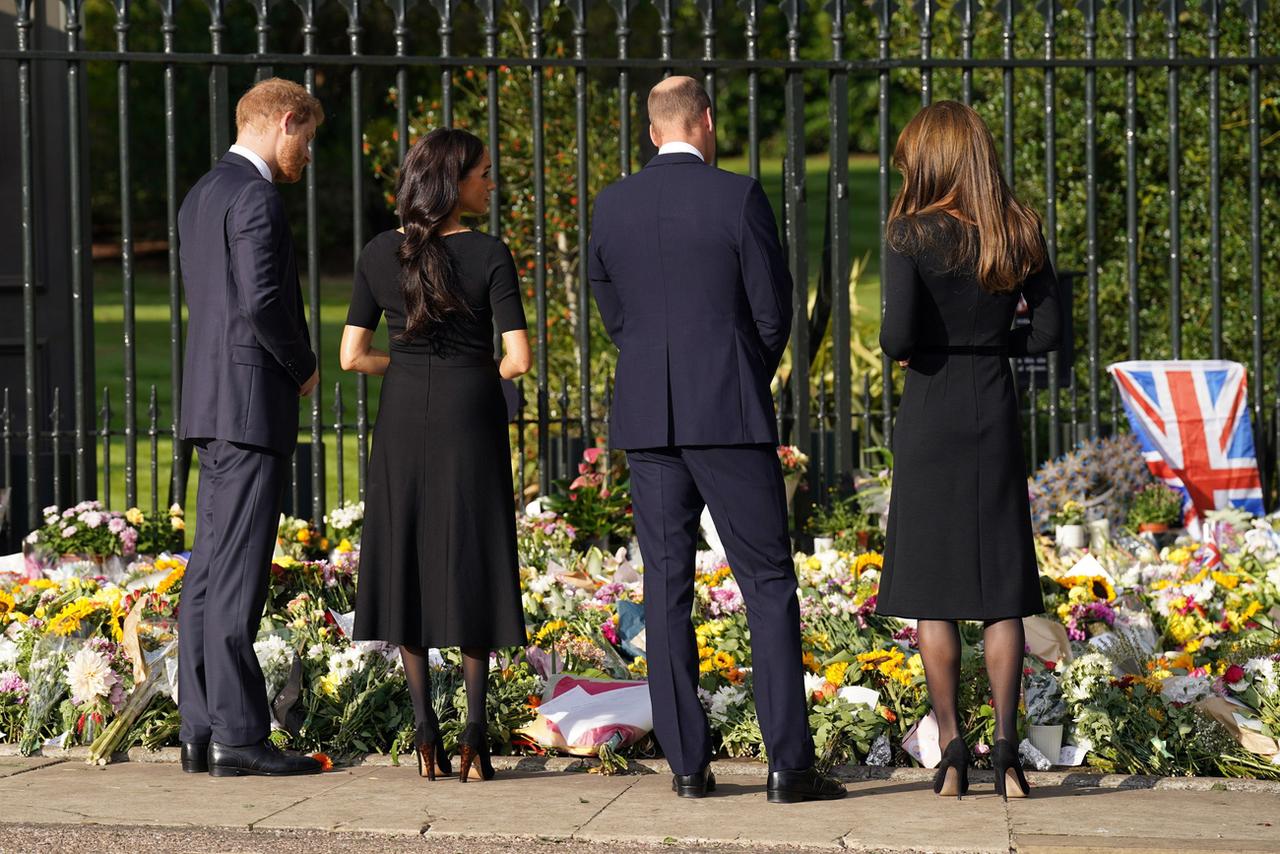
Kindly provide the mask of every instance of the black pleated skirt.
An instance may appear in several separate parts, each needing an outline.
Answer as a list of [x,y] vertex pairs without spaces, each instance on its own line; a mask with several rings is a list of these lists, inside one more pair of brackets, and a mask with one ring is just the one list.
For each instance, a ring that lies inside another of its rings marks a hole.
[[457,646],[506,647],[524,644],[526,637],[518,575],[510,449],[505,404],[495,363],[487,357],[452,360],[395,352],[384,380],[369,464],[356,606],[354,638],[428,647]]

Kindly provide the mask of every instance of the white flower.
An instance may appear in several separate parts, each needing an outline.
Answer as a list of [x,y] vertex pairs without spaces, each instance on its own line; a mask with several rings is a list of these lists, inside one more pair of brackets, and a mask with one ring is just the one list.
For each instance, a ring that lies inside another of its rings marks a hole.
[[1209,695],[1212,690],[1212,680],[1204,676],[1176,675],[1164,680],[1161,684],[1161,694],[1169,702],[1184,704],[1193,703]]
[[268,697],[273,698],[278,694],[288,677],[292,662],[292,649],[286,641],[278,635],[271,635],[254,643],[254,651],[264,676]]
[[64,538],[69,538],[73,536],[77,533],[77,528],[73,525],[69,525],[62,530],[61,535]]
[[47,517],[52,515],[56,516],[59,512],[59,508],[55,505],[51,505],[46,507],[41,511],[43,515]]
[[810,696],[821,689],[827,680],[820,674],[810,673],[806,672],[803,677],[806,696]]
[[745,689],[732,686],[723,686],[711,695],[708,705],[708,716],[714,724],[726,723],[733,711],[744,702],[747,696]]
[[90,529],[95,529],[101,525],[102,521],[102,514],[96,511],[89,511],[80,515],[79,520]]
[[345,683],[348,678],[360,671],[364,662],[365,650],[353,645],[339,651],[330,656],[329,661],[328,674],[333,677],[335,686],[339,686]]
[[1243,667],[1254,679],[1262,694],[1268,696],[1280,692],[1280,669],[1274,659],[1266,657],[1259,657],[1247,660]]
[[0,636],[0,670],[4,670],[16,665],[19,653],[18,646],[14,641],[9,638],[4,636]]
[[111,668],[109,661],[105,655],[88,647],[84,647],[78,651],[68,664],[65,673],[71,692],[73,704],[82,705],[108,696],[115,683],[119,678]]

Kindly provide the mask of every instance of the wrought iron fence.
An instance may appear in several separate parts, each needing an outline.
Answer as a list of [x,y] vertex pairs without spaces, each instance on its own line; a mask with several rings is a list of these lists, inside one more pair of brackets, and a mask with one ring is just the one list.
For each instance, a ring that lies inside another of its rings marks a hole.
[[[499,44],[506,20],[500,0],[479,0],[465,11],[455,0],[432,0],[434,27],[412,0],[386,0],[387,8],[356,0],[339,0],[346,21],[334,19],[317,0],[297,0],[286,21],[271,0],[253,0],[254,48],[234,53],[224,0],[208,0],[207,50],[179,50],[177,0],[159,0],[161,50],[135,50],[132,0],[113,0],[115,47],[87,49],[84,39],[86,0],[11,0],[15,42],[0,45],[0,67],[12,83],[15,177],[21,305],[5,322],[21,329],[22,379],[3,390],[4,485],[14,487],[15,527],[37,524],[40,504],[103,495],[112,482],[111,442],[123,438],[124,501],[137,504],[146,442],[151,503],[158,504],[164,468],[170,500],[184,501],[191,451],[177,440],[183,328],[176,227],[179,151],[194,144],[192,106],[176,98],[179,74],[207,76],[208,153],[215,160],[231,143],[232,74],[296,76],[350,126],[351,256],[358,254],[370,231],[363,129],[370,118],[392,109],[400,156],[410,140],[411,92],[438,100],[440,121],[452,123],[461,74],[482,75],[495,179],[488,229],[502,235],[511,198],[503,181],[501,73],[530,73],[533,238],[530,270],[537,358],[528,398],[512,433],[520,489],[547,491],[555,478],[571,473],[580,448],[607,432],[607,353],[593,352],[585,252],[573,257],[576,376],[553,377],[550,362],[546,162],[544,122],[546,74],[573,75],[575,120],[572,242],[586,246],[590,207],[589,97],[601,86],[618,104],[616,177],[634,170],[644,128],[641,83],[678,70],[702,76],[722,112],[746,98],[745,167],[758,178],[770,161],[782,160],[781,218],[790,267],[797,282],[789,368],[778,384],[778,419],[785,439],[812,453],[811,495],[818,497],[891,437],[896,375],[890,359],[853,364],[858,342],[849,283],[854,229],[848,156],[855,122],[874,122],[877,169],[870,244],[880,243],[890,201],[895,109],[949,94],[985,109],[1001,142],[1006,177],[1041,201],[1050,255],[1060,258],[1061,168],[1084,169],[1071,203],[1085,208],[1083,243],[1065,254],[1080,271],[1064,277],[1076,305],[1072,352],[1026,368],[1023,399],[1029,463],[1058,454],[1081,439],[1124,427],[1103,368],[1114,343],[1103,336],[1117,304],[1124,309],[1130,357],[1235,356],[1250,366],[1252,415],[1267,472],[1274,466],[1280,406],[1268,384],[1264,303],[1264,175],[1275,172],[1274,139],[1262,131],[1276,105],[1277,40],[1261,0],[1207,0],[1191,11],[1175,0],[1145,10],[1139,0],[1043,0],[1032,10],[1014,0],[895,3],[831,0],[820,10],[801,0],[696,1],[690,14],[672,0],[566,0],[567,23],[556,23],[568,51],[547,51],[547,0],[522,0],[518,18],[527,52],[504,56]],[[85,170],[86,68],[95,63],[116,69],[118,242],[122,285],[123,401],[115,411],[109,389],[95,400]],[[141,183],[160,181],[135,169],[129,139],[137,132],[130,77],[142,66],[162,68],[163,127],[151,156],[165,168],[170,406],[138,383],[133,195]],[[293,508],[321,518],[329,498],[325,443],[336,442],[337,499],[350,498],[342,447],[355,434],[356,489],[363,493],[370,428],[368,383],[360,376],[353,407],[330,381],[311,400],[291,493]],[[1162,124],[1167,143],[1166,219],[1167,333],[1142,339],[1147,303],[1140,285],[1140,187],[1140,127]],[[1223,83],[1243,102],[1247,168],[1248,235],[1227,247],[1222,230]],[[311,333],[321,351],[336,346],[321,335],[321,195],[314,167],[305,183],[305,249]],[[1102,197],[1124,194],[1124,295],[1110,302],[1100,272]],[[71,353],[71,369],[52,385],[42,376],[40,299],[50,289],[69,293],[71,313],[49,321]],[[1181,241],[1189,220],[1209,222],[1209,294],[1187,304]],[[1223,288],[1228,281],[1248,288],[1249,346],[1224,349],[1224,311],[1236,305]],[[1184,210],[1181,166],[1208,146],[1207,211]],[[1058,117],[1067,89],[1083,99],[1083,149],[1062,153]],[[37,180],[41,158],[55,141],[64,147],[69,179],[61,196],[41,195]],[[59,89],[66,135],[42,139],[34,80]],[[1102,124],[1125,133],[1124,166],[1097,162]],[[826,151],[826,198],[809,199],[806,155]],[[1018,86],[1031,78],[1039,90],[1035,124],[1018,123]],[[1189,141],[1180,129],[1180,116],[1207,107],[1208,133]],[[62,252],[66,281],[42,279],[39,253]],[[395,107],[366,102],[373,80],[396,87]],[[69,210],[64,234],[40,235],[50,208]],[[1140,85],[1164,75],[1164,104],[1141,98]],[[1122,29],[1123,55],[1100,55],[1099,39]],[[822,252],[811,250],[810,210],[821,206]],[[760,115],[781,82],[781,127]],[[1123,79],[1123,103],[1104,102],[1098,86]],[[347,50],[322,52],[321,44],[344,24]],[[1206,304],[1210,323],[1184,335],[1184,322]],[[1190,33],[1206,50],[1193,55],[1180,47]],[[1029,144],[1038,162],[1020,161],[1020,144]],[[300,52],[272,48],[300,36]],[[325,95],[340,80],[345,104]],[[1164,50],[1142,55],[1138,44],[1153,41]],[[455,29],[464,18],[472,23],[464,40]],[[1241,37],[1224,43],[1229,22]]]

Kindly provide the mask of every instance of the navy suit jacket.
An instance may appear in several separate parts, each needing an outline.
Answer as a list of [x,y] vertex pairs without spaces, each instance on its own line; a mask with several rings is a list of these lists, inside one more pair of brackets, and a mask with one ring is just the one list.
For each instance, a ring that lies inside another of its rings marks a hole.
[[655,157],[643,170],[604,189],[595,201],[589,249],[589,275],[594,296],[608,333],[619,350],[610,429],[612,446],[625,449],[677,446],[777,443],[776,421],[769,386],[790,336],[792,280],[779,244],[773,211],[758,181],[712,167],[693,154],[673,153]]
[[256,445],[280,453],[291,453],[297,443],[299,390],[316,369],[316,358],[311,349],[292,238],[278,190],[245,158],[229,152],[188,193],[179,212],[180,263],[188,312],[180,432],[183,438],[210,438]]

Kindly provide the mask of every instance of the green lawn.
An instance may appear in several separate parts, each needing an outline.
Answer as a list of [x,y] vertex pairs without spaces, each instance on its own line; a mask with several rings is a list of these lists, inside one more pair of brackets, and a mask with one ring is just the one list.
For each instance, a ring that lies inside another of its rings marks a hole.
[[[156,387],[159,437],[157,441],[159,504],[167,502],[172,450],[167,431],[171,416],[169,309],[167,262],[163,255],[141,259],[135,269],[135,303],[138,434],[138,503],[145,508],[152,502],[148,403],[151,386]],[[335,382],[341,385],[346,424],[355,424],[356,376],[339,370],[337,352],[351,288],[348,274],[321,276],[320,298],[321,403],[326,430],[325,451],[328,488],[326,507],[335,506],[338,492],[336,475],[337,447],[331,429],[337,418],[333,408]],[[94,265],[94,302],[96,379],[95,410],[100,409],[102,388],[109,389],[113,430],[123,432],[124,368],[122,275],[117,261],[101,261]],[[878,258],[878,196],[876,159],[860,156],[850,159],[850,257],[856,262],[866,254],[869,263],[855,291],[862,324],[879,322]],[[828,159],[815,155],[807,159],[807,222],[811,287],[815,287],[821,262],[825,220]],[[111,442],[111,472],[108,496],[112,507],[125,505],[125,439],[119,435]],[[357,445],[353,429],[343,440],[344,494],[349,499],[357,493]],[[779,161],[764,161],[760,177],[777,214],[781,215],[782,175]],[[369,380],[369,422],[375,418],[380,380]],[[721,160],[721,167],[746,174],[749,170],[745,157]],[[312,409],[308,400],[301,409],[300,424],[309,436]],[[195,477],[192,473],[186,504],[194,507]],[[386,348],[385,325],[375,338],[375,346]],[[102,419],[95,414],[92,422],[99,427]]]

